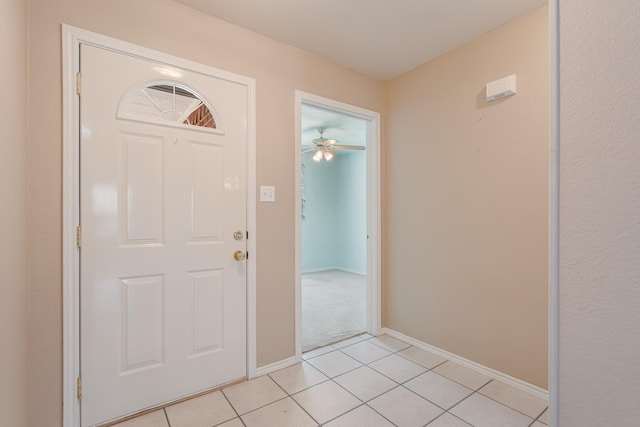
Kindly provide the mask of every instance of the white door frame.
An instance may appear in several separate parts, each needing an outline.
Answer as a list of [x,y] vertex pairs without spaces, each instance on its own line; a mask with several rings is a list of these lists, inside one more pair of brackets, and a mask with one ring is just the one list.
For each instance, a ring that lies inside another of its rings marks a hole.
[[256,223],[256,127],[255,80],[208,66],[63,24],[62,30],[63,98],[63,222],[62,229],[63,263],[63,427],[75,427],[80,425],[80,402],[77,398],[77,379],[80,373],[79,276],[80,259],[76,244],[76,228],[80,221],[79,208],[79,152],[80,130],[79,102],[76,90],[76,76],[79,69],[80,44],[87,44],[133,56],[151,60],[171,66],[182,68],[245,85],[248,91],[247,158],[247,229],[250,237],[247,241],[247,250],[251,255],[247,261],[247,374],[250,379],[256,375]]
[[381,326],[381,238],[380,171],[380,113],[297,90],[295,94],[295,160],[294,164],[295,182],[295,293],[295,357],[297,362],[302,360],[302,326],[301,267],[302,243],[301,222],[301,132],[302,104],[312,106],[359,118],[367,121],[366,161],[367,167],[367,233],[369,237],[367,243],[367,322],[368,332],[374,335],[380,334]]

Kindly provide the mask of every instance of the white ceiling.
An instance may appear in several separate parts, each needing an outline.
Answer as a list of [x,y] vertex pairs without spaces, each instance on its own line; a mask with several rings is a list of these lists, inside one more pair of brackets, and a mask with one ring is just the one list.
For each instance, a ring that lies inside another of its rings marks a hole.
[[339,64],[379,80],[388,80],[485,33],[529,11],[546,4],[548,0],[175,0],[229,22],[285,43],[317,54]]

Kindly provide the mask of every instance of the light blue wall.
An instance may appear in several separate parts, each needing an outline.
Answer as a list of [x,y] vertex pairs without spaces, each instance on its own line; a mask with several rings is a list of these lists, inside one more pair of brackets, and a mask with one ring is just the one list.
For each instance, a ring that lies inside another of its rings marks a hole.
[[311,159],[312,153],[304,153],[303,158],[303,197],[304,203],[302,225],[302,271],[322,269],[334,265],[336,257],[335,250],[335,241],[336,233],[335,228],[336,220],[335,215],[337,176],[338,163],[333,161],[317,163]]
[[323,161],[316,164],[311,158],[313,153],[303,153],[303,196],[305,200],[302,223],[302,272],[332,268],[338,268],[365,274],[366,268],[366,152],[355,152],[341,151],[332,162]]
[[367,233],[366,214],[366,156],[365,152],[354,151],[342,153],[339,159],[338,168],[339,179],[336,209],[341,238],[337,241],[337,253],[339,257],[336,264],[340,268],[350,271],[366,274],[366,237]]

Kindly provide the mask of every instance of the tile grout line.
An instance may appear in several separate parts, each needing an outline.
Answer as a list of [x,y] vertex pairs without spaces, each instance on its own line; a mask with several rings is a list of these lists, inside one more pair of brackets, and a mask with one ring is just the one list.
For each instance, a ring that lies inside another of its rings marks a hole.
[[[339,342],[334,343],[321,347],[317,348],[316,350],[318,349],[322,348],[329,347],[333,348],[334,350],[338,350],[341,348],[345,348],[359,343],[365,340],[362,339],[357,342],[348,344],[340,347],[336,347],[335,345],[341,343]],[[346,339],[349,340],[354,338],[356,337],[354,337]],[[310,351],[316,351],[314,350],[312,350]]]
[[[269,377],[287,396],[289,398],[304,412],[319,426],[322,425],[293,397],[293,394],[289,394],[275,379],[271,378],[269,373]],[[331,380],[330,378],[326,380],[302,390],[295,393],[294,394],[300,393],[309,389],[317,385],[323,384]],[[314,369],[318,369],[315,366]],[[319,369],[318,371],[322,373]],[[285,399],[280,399],[283,400]]]
[[[315,370],[322,375],[326,377],[327,378],[317,383],[297,391],[292,394],[288,393],[275,379],[270,376],[273,374],[267,374],[270,378],[273,381],[288,395],[292,397],[293,397],[294,394],[297,394],[310,389],[316,386],[332,380],[329,376],[324,373],[314,366],[309,363],[307,363],[311,368]],[[305,361],[302,361],[301,364],[305,363]],[[295,366],[297,365],[293,365],[291,366]],[[283,368],[286,369],[288,368]]]
[[447,410],[441,414],[437,417],[427,423],[424,427],[427,427],[435,422],[440,418],[447,414],[461,421],[467,425],[471,427],[473,427],[473,425],[456,415],[451,413]]
[[[531,417],[519,411],[518,411],[503,403],[493,399],[479,392],[480,388],[481,389],[494,380],[492,379],[476,390],[468,396],[458,402],[446,411],[448,413],[456,417],[469,424],[466,420],[458,416],[450,411],[461,404],[463,402],[473,396],[477,394],[495,402],[503,406],[531,419]],[[536,421],[535,419],[527,426],[530,427]]]
[[[340,342],[353,339],[358,338],[362,335],[371,335],[367,332],[362,332],[357,335],[352,336],[351,338],[347,338],[343,340],[332,343],[306,351],[302,353],[302,360],[307,360],[316,358],[336,350],[340,350],[341,348],[345,348],[369,340],[376,337],[372,336],[367,338],[360,338],[360,341],[355,343],[350,344],[340,347],[335,347],[335,344],[339,344]],[[318,354],[317,356],[313,356],[307,359],[304,357],[305,353],[310,353],[323,348],[328,348],[326,347],[330,347],[334,350],[327,351],[326,353]]]
[[[425,366],[400,354],[403,351],[414,346],[408,345],[408,346],[398,350],[388,348],[373,342],[370,343],[384,350],[389,352],[389,354],[366,363],[347,353],[343,350],[362,342],[369,341],[376,337],[372,337],[367,339],[362,339],[358,342],[337,348],[331,345],[332,350],[312,358],[303,360],[303,363],[306,362],[312,367],[329,378],[329,380],[363,403],[348,411],[331,419],[327,423],[340,417],[364,405],[370,408],[386,419],[385,417],[369,405],[370,402],[395,389],[401,387],[428,402],[443,410],[442,414],[427,423],[430,424],[442,416],[447,413],[456,418],[461,420],[466,423],[467,422],[449,411],[462,403],[476,393],[520,414],[529,418],[533,418],[528,415],[504,403],[483,394],[479,391],[495,380],[491,378],[485,383],[474,389],[467,386],[434,370],[450,361],[447,359],[440,363],[432,367]],[[406,387],[405,384],[430,371],[472,391],[470,394],[456,403],[448,409],[446,409]],[[365,401],[356,396],[336,381],[335,379],[361,368],[365,366],[393,382],[398,385]],[[404,381],[400,382],[375,369],[370,364],[386,358],[392,355],[397,355],[404,359],[425,369],[425,371]],[[362,365],[346,371],[332,377],[308,361],[318,357],[329,354],[337,351]],[[536,422],[540,416],[545,413],[546,408],[534,419],[532,419],[532,424]],[[328,381],[323,381],[298,392],[301,392]]]
[[[435,403],[411,390],[403,386],[408,382],[426,373],[431,371],[437,367],[447,362],[447,360],[431,368],[425,366],[406,358],[398,355],[403,359],[425,369],[425,371],[418,374],[402,382],[400,382],[392,378],[377,370],[373,367],[369,366],[369,363],[373,363],[375,362],[396,354],[413,346],[410,345],[402,349],[393,352],[381,346],[374,343],[370,343],[389,352],[389,354],[380,358],[375,360],[368,363],[364,363],[352,356],[342,351],[342,348],[346,348],[359,343],[355,343],[345,347],[334,349],[363,365],[338,375],[329,379],[344,389],[348,392],[353,395],[350,391],[343,387],[334,380],[337,378],[348,373],[352,372],[365,366],[393,382],[398,385],[368,400],[363,402],[366,405],[382,416],[389,421],[389,420],[369,405],[368,403],[381,396],[391,391],[400,387],[414,394],[421,399],[426,401],[434,405],[444,411],[437,417],[434,420],[438,418],[449,411],[447,409],[443,408]],[[471,396],[476,391],[465,386],[461,384],[460,385],[472,391]],[[325,373],[316,368],[321,372],[326,375]],[[354,395],[357,399],[363,401],[360,399]],[[480,388],[484,387],[484,383]],[[433,420],[429,421],[430,424]],[[362,341],[368,341],[367,339]],[[448,379],[447,377],[443,376],[443,377]],[[334,418],[338,418],[340,415]],[[324,354],[329,354],[329,352]],[[441,375],[436,372],[436,374]]]
[[[510,409],[529,418],[533,419],[534,423],[537,419],[517,409],[512,407],[505,403],[495,399],[480,392],[480,388],[477,392],[477,393],[484,397]],[[541,413],[538,417],[542,415]]]
[[[396,355],[400,352],[413,346],[410,345],[402,349],[398,350],[394,352],[375,343],[370,343],[389,352],[389,354],[368,363],[364,363],[352,356],[344,352],[342,353],[363,364],[359,369],[365,366],[386,378],[395,383],[397,385],[390,389],[366,401],[363,402],[365,404],[388,421],[395,425],[394,423],[389,420],[373,408],[368,403],[385,394],[400,387],[414,394],[421,399],[426,401],[443,410],[442,414],[438,415],[434,420],[438,418],[448,411],[447,410],[404,386],[408,382],[432,370],[434,368],[429,368],[416,362],[400,356],[403,359],[420,367],[426,370],[402,382],[400,382],[390,377],[368,365],[370,364],[388,357],[392,355]],[[336,378],[350,372],[352,372],[356,369],[346,372],[335,377]],[[332,378],[332,380],[341,386],[341,385]],[[350,391],[343,387],[342,387],[348,392]],[[342,347],[347,349],[348,346]],[[336,350],[341,351],[341,348]],[[446,361],[441,363],[442,364],[446,363]],[[432,419],[429,423],[433,421]]]
[[451,412],[450,411],[475,394],[479,392],[476,391],[474,391],[466,397],[461,400],[449,408],[446,412],[460,419],[468,424],[472,425],[471,423],[458,416]]
[[477,391],[479,394],[491,400],[515,411],[521,414],[533,419],[533,420],[532,424],[536,422],[541,415],[544,414],[545,410],[547,410],[548,406],[543,409],[541,413],[537,416],[533,417],[525,413],[518,409],[511,406],[504,402],[502,402],[496,399],[481,392],[481,390],[487,386],[490,383],[494,381],[498,381],[499,383],[499,380],[491,379],[491,380],[479,388]]
[[[221,393],[227,402],[231,407],[235,414],[242,424],[242,425],[246,427],[246,425],[242,419],[240,415],[229,399],[226,395],[222,389],[221,391],[220,389]],[[230,420],[225,421],[226,422]]]
[[[466,385],[434,370],[448,362],[456,363],[446,359],[442,362],[430,367],[421,364],[401,354],[401,352],[415,346],[408,345],[408,346],[397,350],[393,348],[383,346],[375,342],[370,343],[390,353],[379,358],[366,363],[347,353],[343,350],[366,341],[371,341],[374,337],[370,337],[348,345],[337,348],[332,345],[333,350],[316,357],[328,354],[332,352],[337,351],[361,364],[359,367],[344,372],[338,375],[331,377],[315,366],[311,362],[310,365],[328,377],[333,382],[362,402],[364,403],[328,421],[329,422],[346,414],[364,405],[373,410],[381,416],[386,419],[385,417],[369,405],[370,402],[399,387],[401,387],[428,402],[443,410],[440,415],[427,423],[427,425],[432,423],[446,413],[468,424],[468,422],[452,413],[450,411],[475,394],[482,396],[518,413],[532,420],[531,426],[541,417],[548,408],[546,408],[535,418],[534,418],[507,404],[484,394],[480,391],[496,379],[491,378],[486,382],[475,388],[471,388]],[[471,391],[470,394],[456,403],[448,409],[446,409],[405,386],[407,383],[428,372],[432,372],[465,388]],[[398,385],[365,401],[356,396],[336,381],[335,379],[361,368],[365,366],[393,382]],[[400,382],[375,369],[370,364],[386,358],[392,355],[397,355],[404,359],[425,369],[425,371],[404,381]]]
[[[357,361],[362,364],[367,365],[376,361],[383,359],[392,355],[396,353],[389,352],[389,354],[387,354],[378,358],[365,363],[366,362],[361,361],[347,353],[343,351],[342,352],[342,348],[337,350]],[[347,346],[343,348],[347,348],[352,346]],[[384,349],[382,350],[389,351],[385,349]]]
[[329,420],[325,423],[320,425],[323,426],[354,411],[359,408],[364,407],[366,407],[370,409],[387,421],[392,425],[397,427],[397,425],[383,415],[374,408],[370,406],[367,402],[364,402],[359,405],[342,414],[339,415]]
[[171,424],[169,419],[168,416],[166,409],[166,407],[162,408],[162,409],[165,416],[166,422],[167,420],[167,425],[170,427],[171,427]]
[[[334,380],[334,378],[330,378],[331,383],[332,382],[344,390],[359,401],[361,403],[360,404],[344,413],[340,414],[337,416],[331,419],[320,425],[323,425],[328,423],[364,405],[366,405],[366,402],[361,399],[350,391]],[[353,370],[346,372],[335,377],[336,378],[339,376],[344,375],[349,372],[351,372],[355,371],[355,370],[368,365],[364,365],[362,366],[357,368]]]
[[[426,401],[443,410],[444,412],[438,416],[438,417],[447,412],[449,410],[445,408],[427,398],[412,390],[402,384],[401,386],[408,391],[412,393]],[[452,407],[458,404],[456,402],[456,404],[452,406]],[[466,399],[466,397],[461,400],[461,401],[465,399]],[[470,393],[473,394],[473,393],[474,392]]]
[[[352,409],[329,420],[325,423],[323,425],[332,421],[362,406],[366,406],[368,407],[395,426],[396,424],[392,422],[369,405],[367,403],[379,397],[388,392],[401,386],[401,384],[371,367],[366,363],[364,363],[352,356],[342,351],[343,348],[347,348],[353,345],[357,345],[359,343],[355,343],[339,348],[333,347],[334,351],[338,351],[348,357],[361,364],[362,365],[344,372],[338,375],[331,377],[317,367],[310,363],[310,365],[329,378],[329,381],[331,381],[361,402],[361,404]],[[395,383],[397,385],[390,389],[366,401],[364,401],[352,393],[347,389],[337,382],[334,379],[342,376],[361,368],[363,367],[367,367]],[[390,352],[391,353],[368,363],[371,363],[389,356],[396,353]],[[359,342],[369,341],[372,338],[364,339]],[[317,357],[333,352],[331,351],[318,356]],[[382,348],[385,350],[390,351],[384,348]],[[313,386],[308,388],[312,388]]]
[[303,361],[307,361],[324,355],[332,352],[337,350],[339,350],[331,345],[327,345],[327,346],[317,348],[313,350],[312,350],[308,352],[312,352],[323,348],[330,347],[333,349],[321,354],[316,355],[311,357],[305,358],[304,353],[302,355],[302,359]]
[[[485,383],[476,389],[472,389],[456,380],[445,375],[439,372],[435,371],[436,368],[443,365],[447,362],[456,363],[447,359],[446,361],[438,365],[432,369],[435,373],[456,383],[460,385],[470,389],[475,392],[471,394],[477,393],[495,402],[500,404],[529,418],[533,418],[529,415],[509,405],[483,393],[480,390],[486,387],[490,383],[494,381],[501,382],[501,381],[494,378],[491,378]],[[534,418],[534,422],[539,420],[537,419],[544,414],[544,411],[548,409],[548,405],[536,418]],[[476,373],[480,373],[475,370],[471,368],[467,368]],[[532,393],[524,392],[530,394]]]
[[[354,358],[344,353],[337,349],[334,351],[337,351],[359,363],[361,365],[336,375],[333,377],[323,371],[318,367],[309,362],[312,367],[313,367],[326,376],[331,380],[336,377],[340,376],[353,371],[362,367],[362,366],[366,366],[366,365]],[[325,354],[321,355],[324,356]],[[325,353],[328,354],[330,353]]]
[[[272,373],[264,375],[285,393],[285,397],[280,398],[245,413],[243,415],[249,414],[289,398],[318,425],[323,425],[342,417],[364,406],[370,409],[384,419],[394,425],[394,423],[370,405],[371,402],[400,387],[442,410],[443,412],[435,418],[429,421],[425,426],[432,424],[438,419],[447,414],[468,424],[466,420],[462,419],[451,411],[473,396],[477,394],[483,397],[532,420],[527,426],[531,427],[537,423],[548,425],[539,420],[548,410],[548,404],[535,418],[517,409],[482,392],[493,381],[501,382],[491,376],[485,383],[474,389],[435,370],[448,362],[455,365],[457,363],[447,359],[431,367],[426,366],[411,359],[401,353],[406,350],[412,348],[422,349],[411,345],[397,350],[390,347],[385,347],[381,343],[372,342],[370,343],[389,353],[381,357],[370,361],[366,363],[347,353],[343,350],[378,337],[360,338],[361,334],[347,339],[359,338],[359,341],[338,348],[331,345],[329,351],[301,361],[301,365],[305,363],[312,369],[325,377],[322,381],[290,394],[272,377]],[[321,424],[295,399],[294,395],[298,394],[330,381],[360,402],[357,406]],[[408,383],[429,372],[432,372],[471,391],[471,393],[450,407],[446,409],[407,387]],[[393,387],[366,400],[360,398],[336,381],[336,379],[364,367],[369,369],[394,383]],[[425,370],[403,381],[396,380],[379,371],[370,365],[389,357],[396,354],[402,359]],[[359,365],[332,377],[311,363],[314,359],[330,354],[337,351],[355,362]],[[246,427],[245,421],[221,388],[221,393],[242,425]],[[166,407],[162,408],[167,427],[172,427]],[[219,426],[234,419],[233,418],[215,425]],[[475,369],[467,368],[476,373]]]
[[[433,368],[434,372],[435,373],[456,383],[469,389],[475,391],[473,392],[477,392],[482,388],[483,388],[491,382],[495,380],[494,379],[489,377],[488,376],[489,380],[481,385],[477,388],[472,388],[460,382],[455,379],[448,376],[437,371],[435,371],[436,368],[441,366],[448,362],[454,363],[455,364],[457,362],[453,362],[449,360],[446,361],[436,367]],[[480,373],[478,372],[472,369],[471,369],[474,373]],[[457,364],[461,367],[462,365]]]
[[396,424],[390,420],[385,416],[367,403],[363,404],[368,407],[383,418],[393,425],[397,427],[397,424]]
[[365,403],[360,402],[362,403],[360,404],[355,407],[348,410],[348,411],[338,415],[332,418],[321,424],[318,425],[323,426],[324,426],[329,423],[350,413],[363,406],[365,406]]
[[533,426],[533,423],[534,425],[536,421],[542,423],[540,424],[548,425],[548,424],[541,421],[540,420],[540,419],[544,413],[548,410],[548,405],[534,420],[534,422],[530,425]]
[[413,346],[412,345],[408,345],[408,347],[405,347],[401,349],[397,350],[391,347],[386,347],[382,345],[375,342],[371,342],[374,339],[378,337],[376,337],[369,339],[365,341],[370,341],[370,342],[371,344],[388,351],[392,354],[396,354],[409,348]]
[[[396,424],[392,422],[369,405],[367,403],[396,388],[401,386],[398,382],[375,370],[366,363],[364,363],[352,356],[342,351],[342,348],[346,348],[359,343],[355,343],[339,348],[332,347],[334,348],[334,350],[318,356],[317,357],[328,354],[334,351],[338,351],[348,357],[361,364],[362,365],[344,372],[334,377],[331,377],[324,372],[319,368],[310,363],[309,364],[320,372],[328,377],[330,382],[331,381],[346,391],[360,401],[361,404],[350,410],[333,418],[322,425],[330,422],[362,406],[366,406],[378,414],[393,425],[396,426]],[[342,376],[361,368],[363,367],[367,367],[369,368],[395,383],[397,385],[390,389],[366,401],[364,401],[356,396],[336,381],[334,379]],[[375,361],[377,361],[396,353],[391,353]],[[371,338],[360,340],[362,342],[370,340]],[[373,361],[368,363],[373,363]],[[313,386],[308,388],[312,388]]]
[[[246,412],[241,415],[238,415],[242,422],[242,416],[252,413],[265,408],[268,406],[272,405],[272,404],[280,402],[286,399],[292,397],[288,395],[287,395],[283,397],[272,401],[268,403],[256,408]],[[245,424],[243,420],[243,424]],[[295,402],[295,399],[291,399],[294,400]]]
[[[449,410],[445,408],[405,386],[409,382],[427,373],[431,372],[436,375],[440,376],[457,384],[471,391],[469,395],[464,398],[460,400],[460,402],[468,397],[476,391],[445,376],[433,370],[444,363],[446,363],[446,361],[438,365],[434,366],[434,368],[430,368],[424,367],[428,370],[400,384],[406,389],[432,404],[445,411],[433,420],[428,423],[429,424],[449,411]],[[458,402],[448,409],[450,409],[458,404]]]
[[[372,367],[368,365],[364,365],[366,366],[383,376],[389,379],[397,384],[402,386],[403,385],[408,382],[426,373],[430,370],[421,365],[417,364],[426,370],[406,380],[401,382],[394,379],[379,371],[373,367]],[[381,360],[383,359],[378,359]]]
[[[444,361],[439,363],[437,363],[431,367],[426,366],[400,353],[411,348],[415,348],[421,351],[428,352],[426,353],[434,354],[427,351],[414,346],[410,346],[394,354],[396,354],[404,359],[420,365],[424,367],[429,370],[432,370],[440,366],[449,361],[448,359],[444,359]],[[436,356],[440,359],[442,357]]]

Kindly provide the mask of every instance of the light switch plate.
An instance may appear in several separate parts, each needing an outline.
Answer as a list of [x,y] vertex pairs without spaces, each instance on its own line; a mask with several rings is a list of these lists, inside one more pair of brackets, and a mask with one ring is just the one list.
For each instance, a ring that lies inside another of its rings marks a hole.
[[273,186],[260,186],[260,201],[263,202],[275,202],[275,187]]

